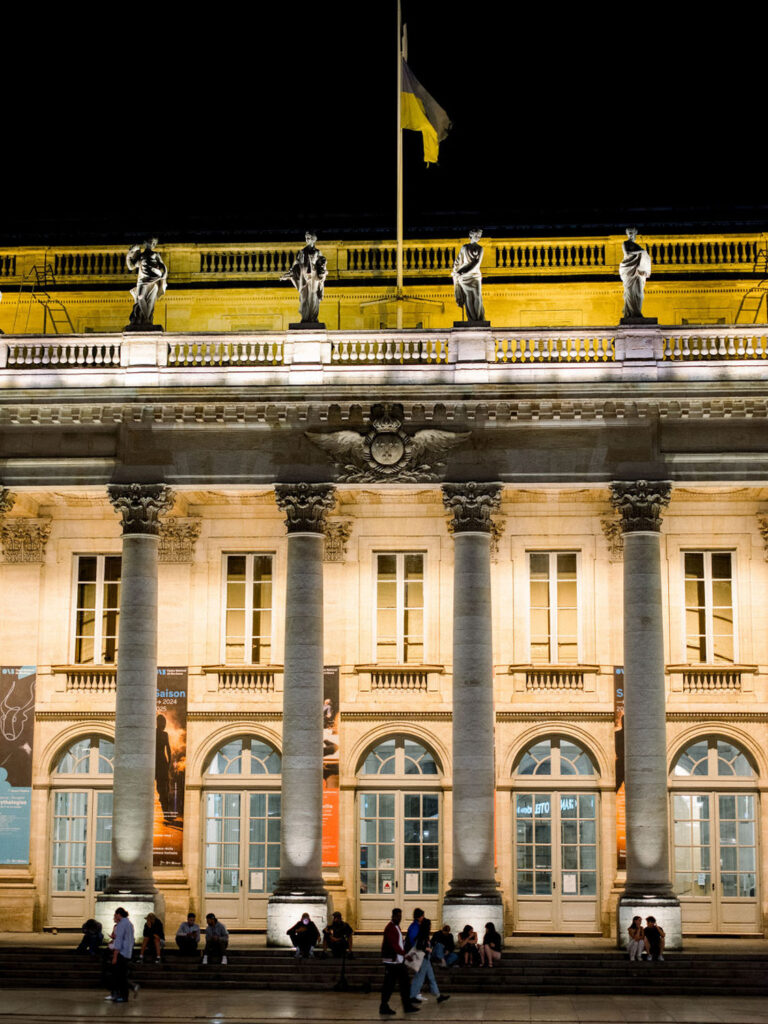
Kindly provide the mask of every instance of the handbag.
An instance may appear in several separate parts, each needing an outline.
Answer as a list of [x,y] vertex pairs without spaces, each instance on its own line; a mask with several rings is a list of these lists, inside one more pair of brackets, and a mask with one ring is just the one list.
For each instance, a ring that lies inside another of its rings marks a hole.
[[423,961],[425,955],[424,951],[413,948],[406,954],[405,953],[404,961],[409,973],[414,974],[418,973]]

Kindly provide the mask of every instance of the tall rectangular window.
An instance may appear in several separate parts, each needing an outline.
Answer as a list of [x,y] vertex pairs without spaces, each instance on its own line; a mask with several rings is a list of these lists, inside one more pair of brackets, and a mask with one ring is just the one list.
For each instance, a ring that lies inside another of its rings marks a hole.
[[226,588],[224,632],[224,664],[270,664],[272,659],[272,554],[233,554],[225,557]]
[[120,594],[121,560],[120,555],[83,555],[76,558],[77,583],[76,598],[74,660],[76,664],[115,664],[117,659]]
[[376,664],[422,664],[424,659],[424,555],[420,553],[381,553],[376,555]]
[[734,663],[734,615],[732,569],[732,554],[728,552],[705,552],[684,552],[686,644],[686,663],[723,664]]
[[577,552],[529,552],[530,632],[530,655],[532,664],[578,664],[578,625]]

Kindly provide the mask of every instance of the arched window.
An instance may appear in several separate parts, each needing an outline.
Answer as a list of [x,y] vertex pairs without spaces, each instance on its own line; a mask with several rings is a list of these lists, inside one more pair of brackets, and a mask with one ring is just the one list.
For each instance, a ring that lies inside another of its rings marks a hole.
[[91,736],[76,740],[60,754],[55,764],[54,775],[85,775],[92,774],[101,775],[112,774],[114,765],[114,743],[105,737]]
[[405,737],[398,737],[385,740],[370,750],[362,765],[361,775],[401,776],[438,775],[440,770],[434,757],[424,746],[413,740]]
[[280,775],[281,770],[281,757],[269,744],[255,737],[241,737],[222,744],[213,754],[208,762],[207,775],[214,776]]
[[754,778],[756,773],[746,753],[731,741],[715,737],[699,739],[686,747],[677,757],[674,763],[672,774],[676,777],[685,777]]
[[596,774],[594,765],[588,753],[574,740],[563,737],[547,737],[534,743],[527,748],[518,759],[516,774],[520,776],[550,776],[561,777],[591,775]]

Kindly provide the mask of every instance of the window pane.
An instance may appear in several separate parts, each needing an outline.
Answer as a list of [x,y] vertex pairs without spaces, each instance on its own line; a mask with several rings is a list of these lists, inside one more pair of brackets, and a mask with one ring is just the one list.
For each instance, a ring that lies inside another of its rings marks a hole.
[[687,552],[684,557],[685,573],[687,577],[704,578],[704,557],[703,553],[697,552]]
[[576,568],[577,558],[576,553],[558,553],[557,558],[558,578],[575,578],[576,574]]
[[549,575],[549,554],[545,552],[543,553],[531,553],[529,557],[530,559],[530,570],[532,578],[547,579]]
[[731,554],[723,552],[713,552],[711,556],[712,574],[713,580],[731,580]]

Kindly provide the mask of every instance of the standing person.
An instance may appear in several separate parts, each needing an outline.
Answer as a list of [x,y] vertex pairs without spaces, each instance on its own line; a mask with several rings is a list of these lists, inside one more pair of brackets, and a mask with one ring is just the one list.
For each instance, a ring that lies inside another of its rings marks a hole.
[[295,958],[306,958],[314,956],[313,948],[319,940],[320,936],[319,930],[311,918],[308,912],[304,912],[299,920],[286,932],[295,946]]
[[201,931],[200,927],[196,922],[196,915],[190,911],[187,916],[187,920],[179,925],[176,935],[176,942],[179,949],[183,955],[192,955],[196,953],[201,937]]
[[646,919],[646,925],[644,931],[645,946],[649,959],[663,961],[664,959],[663,953],[665,942],[665,934],[664,929],[657,925],[655,917],[649,915]]
[[129,919],[128,911],[121,907],[117,907],[114,916],[115,926],[112,943],[113,993],[109,998],[116,1003],[128,1002],[128,973],[131,961],[135,939],[133,926]]
[[486,962],[489,967],[493,967],[494,961],[501,959],[501,952],[502,940],[500,934],[496,930],[492,922],[487,922],[485,926],[485,930],[482,942],[479,947],[480,967],[485,966]]
[[437,1003],[442,1003],[451,997],[441,994],[434,973],[431,962],[432,945],[430,940],[431,932],[431,921],[424,916],[422,911],[420,926],[411,952],[415,950],[422,954],[421,961],[412,979],[410,989],[410,997],[412,1001],[423,1002],[421,991],[425,981],[429,984],[430,992],[436,996]]
[[628,928],[628,953],[630,961],[640,960],[645,951],[644,930],[642,926],[642,917],[636,915],[632,920],[631,924]]
[[450,924],[443,924],[442,928],[432,936],[432,944],[433,948],[432,959],[438,963],[441,967],[447,968],[451,967],[458,962],[459,957],[455,950],[455,941],[450,928]]
[[340,957],[347,953],[352,957],[352,947],[353,931],[350,925],[344,921],[340,912],[333,912],[331,923],[323,929],[323,948],[331,952],[334,957]]
[[202,965],[208,965],[208,956],[220,956],[222,965],[228,965],[226,953],[229,937],[227,929],[211,912],[206,915],[207,926],[205,932],[206,943],[202,960]]
[[147,948],[151,943],[155,952],[155,963],[160,965],[162,949],[165,941],[163,922],[153,913],[149,913],[146,918],[143,933],[142,943],[140,949],[139,959],[143,961]]
[[403,911],[399,908],[393,908],[391,920],[384,929],[381,953],[384,966],[384,980],[381,992],[379,1015],[392,1015],[396,1012],[389,1006],[389,999],[395,989],[399,987],[404,1013],[418,1012],[419,1007],[412,1005],[410,998],[410,983],[404,960],[403,936],[400,927]]

